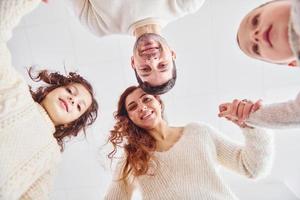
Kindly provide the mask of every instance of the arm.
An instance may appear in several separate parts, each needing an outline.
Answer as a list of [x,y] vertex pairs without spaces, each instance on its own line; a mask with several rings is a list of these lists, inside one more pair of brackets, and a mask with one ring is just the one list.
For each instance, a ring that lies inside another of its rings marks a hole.
[[45,200],[49,199],[50,189],[52,186],[54,174],[54,172],[49,170],[45,174],[32,184],[32,186],[24,193],[20,199],[21,200]]
[[11,86],[16,84],[16,82],[20,80],[20,78],[18,74],[12,66],[11,61],[11,55],[7,47],[7,41],[11,38],[13,29],[15,28],[20,21],[22,17],[34,9],[42,0],[1,0],[0,3],[0,90],[10,88]]
[[267,173],[271,167],[272,163],[273,151],[273,139],[270,134],[263,129],[254,129],[246,128],[242,129],[245,137],[245,143],[242,145],[232,141],[216,130],[210,127],[210,130],[216,150],[218,162],[225,167],[250,178],[256,178],[261,177]]
[[276,103],[263,106],[258,110],[254,113],[250,114],[249,119],[246,120],[246,123],[251,125],[256,126],[271,128],[295,128],[300,127],[300,92],[297,97],[293,100],[287,101],[288,102]]
[[66,0],[73,13],[83,26],[84,26],[90,31],[97,36],[101,37],[108,34],[105,30],[109,29],[109,25],[105,24],[105,19],[102,18],[101,14],[97,14],[99,13],[97,12],[102,13],[97,10],[96,11],[97,6],[93,5],[90,0]]
[[114,177],[114,178],[107,191],[104,198],[106,200],[117,200],[115,199],[122,200],[129,200],[131,199],[134,188],[133,184],[133,180],[128,180],[126,184],[125,183],[123,180],[119,180],[120,178],[121,171],[122,167],[122,164],[119,163],[115,172]]

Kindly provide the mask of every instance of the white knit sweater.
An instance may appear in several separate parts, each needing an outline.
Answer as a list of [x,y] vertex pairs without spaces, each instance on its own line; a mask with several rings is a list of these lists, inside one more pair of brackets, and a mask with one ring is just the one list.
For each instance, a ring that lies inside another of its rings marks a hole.
[[[253,126],[257,126],[269,128],[300,128],[300,92],[295,99],[285,102],[276,103],[268,105],[264,105],[264,106],[254,113],[250,115],[249,119],[246,120],[246,123]],[[289,39],[291,47],[297,59],[298,64],[300,67],[300,0],[292,0],[292,4],[291,17],[289,29]]]
[[32,10],[39,4],[41,0],[0,0],[0,200],[28,199],[48,199],[49,187],[54,167],[60,159],[60,150],[55,138],[53,136],[55,129],[53,124],[46,112],[41,106],[32,99],[28,86],[22,76],[12,67],[11,60],[11,55],[7,47],[7,42],[11,37],[13,28],[18,24],[21,18]]
[[157,159],[159,164],[157,169],[150,171],[154,172],[154,176],[145,175],[138,177],[126,187],[122,181],[116,181],[120,173],[120,168],[116,169],[115,177],[105,197],[106,200],[122,200],[130,199],[135,185],[141,190],[142,195],[144,200],[156,200],[160,199],[177,200],[188,200],[192,199],[211,200],[236,200],[237,198],[220,176],[219,165],[223,166],[249,178],[256,178],[266,174],[270,168],[272,162],[273,144],[271,135],[262,129],[242,129],[245,137],[245,144],[238,144],[230,140],[213,128],[205,124],[191,123],[186,126],[182,136],[178,142],[169,150],[165,152],[155,152],[154,155]]
[[100,37],[111,34],[132,34],[132,31],[137,27],[147,24],[158,24],[162,27],[175,20],[187,14],[194,13],[201,7],[205,0],[64,0],[69,3],[82,24],[95,34]]

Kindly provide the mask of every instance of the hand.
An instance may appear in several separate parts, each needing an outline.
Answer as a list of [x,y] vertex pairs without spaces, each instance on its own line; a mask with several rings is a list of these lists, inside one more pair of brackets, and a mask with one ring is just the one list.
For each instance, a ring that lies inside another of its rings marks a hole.
[[244,100],[246,99],[242,100],[235,99],[232,103],[225,103],[220,105],[219,108],[219,112],[218,116],[220,117],[224,117],[229,120],[235,123],[241,127],[247,127],[246,123],[245,125],[245,120],[248,119],[250,114],[256,111],[262,106],[261,101],[262,100],[259,100],[254,103],[252,101]]

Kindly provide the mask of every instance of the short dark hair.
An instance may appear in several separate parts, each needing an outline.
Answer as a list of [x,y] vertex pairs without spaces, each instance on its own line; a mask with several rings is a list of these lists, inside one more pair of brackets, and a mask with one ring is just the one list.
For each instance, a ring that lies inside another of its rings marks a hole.
[[141,89],[145,92],[149,94],[156,95],[160,95],[166,93],[174,87],[177,77],[177,73],[175,61],[173,58],[173,65],[172,78],[166,82],[160,85],[156,86],[152,86],[147,82],[143,82],[137,73],[135,69],[134,72],[135,70],[135,75]]

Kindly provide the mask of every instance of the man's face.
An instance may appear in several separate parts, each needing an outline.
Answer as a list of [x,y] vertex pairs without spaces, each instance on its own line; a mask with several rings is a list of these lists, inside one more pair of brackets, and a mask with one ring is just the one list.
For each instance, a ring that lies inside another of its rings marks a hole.
[[133,51],[133,55],[131,59],[131,65],[136,71],[138,75],[143,82],[148,82],[152,86],[157,86],[161,85],[165,83],[171,79],[173,74],[173,60],[176,57],[174,51],[170,50],[168,46],[166,41],[159,35],[151,33],[147,33],[138,38],[135,44]]
[[245,16],[240,25],[237,36],[240,48],[244,53],[253,58],[259,59],[270,62],[275,63],[288,63],[295,58],[294,57],[289,44],[288,30],[291,6],[291,3],[288,1],[280,1],[276,2],[273,2],[253,10]]

